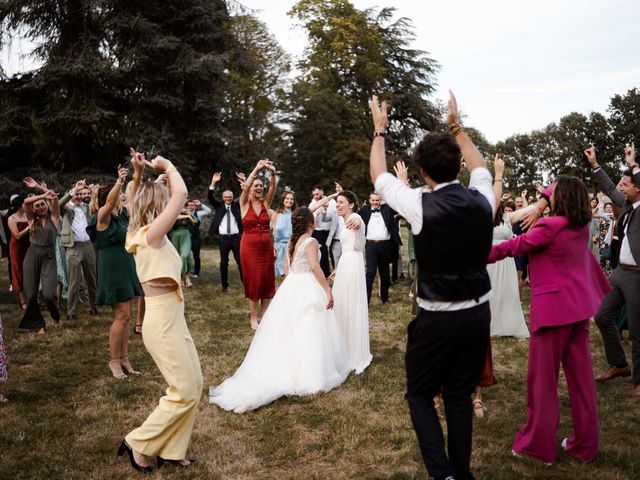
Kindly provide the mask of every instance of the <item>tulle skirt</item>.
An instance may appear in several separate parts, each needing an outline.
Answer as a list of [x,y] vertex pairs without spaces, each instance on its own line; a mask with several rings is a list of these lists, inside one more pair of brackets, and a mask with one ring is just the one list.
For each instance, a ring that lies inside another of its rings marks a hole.
[[312,273],[290,273],[281,285],[264,315],[256,332],[243,362],[233,376],[227,379],[219,386],[210,388],[210,403],[215,404],[226,410],[240,413],[266,405],[283,396],[311,394],[328,391],[344,382],[351,370],[343,338],[334,311],[326,309],[327,297]]
[[343,251],[337,268],[333,287],[334,307],[339,324],[345,339],[350,365],[356,374],[362,373],[373,359],[370,352],[369,337],[368,307],[364,259],[362,252],[354,251]]

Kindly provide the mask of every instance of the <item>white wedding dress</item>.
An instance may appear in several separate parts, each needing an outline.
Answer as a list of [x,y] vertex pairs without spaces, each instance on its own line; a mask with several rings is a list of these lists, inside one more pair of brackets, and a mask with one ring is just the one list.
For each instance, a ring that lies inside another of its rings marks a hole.
[[342,249],[342,253],[337,267],[332,291],[334,299],[334,309],[346,342],[349,361],[352,369],[358,374],[362,373],[372,361],[369,342],[369,321],[364,256],[363,252],[366,243],[364,222],[358,214],[353,213],[345,221],[352,219],[358,219],[360,226],[355,230],[344,228],[340,239]]
[[334,311],[326,308],[328,299],[325,292],[312,273],[306,248],[311,242],[317,249],[317,240],[308,237],[299,244],[287,276],[277,291],[262,319],[243,362],[234,375],[216,387],[210,387],[209,402],[229,411],[240,413],[258,408],[286,395],[308,395],[320,392],[326,392],[343,383],[351,370],[347,356],[344,341]]
[[[529,332],[525,320],[520,299],[515,261],[513,258],[507,258],[486,266],[491,281],[492,293],[490,300],[491,317],[490,336],[510,336],[518,338],[529,338]],[[512,238],[513,234],[509,216],[504,214],[502,224],[493,228],[493,245],[498,244]]]

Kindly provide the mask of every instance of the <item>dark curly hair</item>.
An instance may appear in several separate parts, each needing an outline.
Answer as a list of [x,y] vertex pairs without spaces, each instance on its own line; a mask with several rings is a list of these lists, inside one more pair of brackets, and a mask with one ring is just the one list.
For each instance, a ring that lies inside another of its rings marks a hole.
[[592,214],[589,196],[587,189],[583,182],[578,177],[564,175],[560,175],[557,179],[557,183],[553,192],[554,204],[554,215],[567,217],[570,226],[583,227],[591,222]]
[[290,260],[293,260],[293,256],[297,242],[303,234],[305,234],[309,226],[313,225],[315,221],[314,215],[308,207],[298,207],[292,214],[291,220],[292,224],[292,235],[289,242],[289,254]]
[[413,153],[413,159],[417,166],[423,170],[432,180],[438,183],[454,181],[460,172],[462,155],[459,147],[453,135],[446,133],[427,133],[416,147]]

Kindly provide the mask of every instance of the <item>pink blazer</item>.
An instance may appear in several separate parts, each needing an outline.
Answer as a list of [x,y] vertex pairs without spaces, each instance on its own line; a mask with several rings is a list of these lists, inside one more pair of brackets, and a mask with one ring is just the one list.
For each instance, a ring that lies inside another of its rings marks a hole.
[[597,312],[604,296],[611,288],[607,279],[589,248],[590,226],[578,227],[569,227],[567,218],[562,216],[542,218],[525,234],[493,246],[489,256],[489,264],[505,258],[529,254],[529,265],[532,296],[530,307],[530,327],[534,332],[540,328],[566,325],[587,319]]

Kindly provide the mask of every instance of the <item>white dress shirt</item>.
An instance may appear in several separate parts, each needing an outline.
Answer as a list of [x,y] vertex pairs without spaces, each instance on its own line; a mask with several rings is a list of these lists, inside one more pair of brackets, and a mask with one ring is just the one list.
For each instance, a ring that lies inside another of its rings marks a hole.
[[[619,263],[625,265],[637,266],[637,263],[632,254],[627,233],[628,227],[629,222],[628,221],[624,229],[624,236],[622,241],[621,248],[619,256]],[[638,201],[633,204],[633,211],[629,211],[628,215],[631,215],[640,205],[640,201]],[[623,219],[619,219],[622,221]]]
[[377,241],[381,241],[388,240],[391,238],[382,216],[379,211],[375,212],[371,211],[371,216],[366,229],[366,240]]
[[[225,203],[224,207],[226,211],[220,223],[218,231],[219,235],[234,235],[239,234],[239,230],[238,225],[234,216],[231,210],[231,205],[226,205]],[[227,231],[227,216],[231,217],[230,218],[230,231]]]
[[72,204],[71,207],[74,211],[74,215],[72,225],[71,225],[74,242],[86,242],[90,241],[90,238],[86,231],[88,224],[84,208],[81,204]]
[[[387,172],[378,176],[375,185],[375,190],[385,201],[389,206],[402,215],[411,226],[413,235],[417,235],[421,232],[423,224],[422,193],[420,189],[413,189]],[[477,300],[452,301],[454,302],[428,300],[418,297],[417,302],[420,308],[429,311],[453,311],[471,308],[486,302],[492,296],[490,291]],[[472,171],[470,177],[469,188],[477,190],[488,202],[493,213],[495,209],[495,197],[492,187],[492,177],[488,169],[484,167],[478,167]],[[450,184],[459,183],[458,179],[451,182],[444,182],[437,185],[433,190],[436,191]]]

